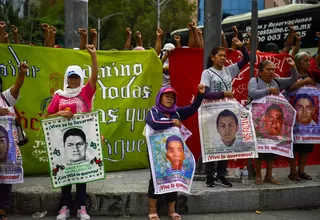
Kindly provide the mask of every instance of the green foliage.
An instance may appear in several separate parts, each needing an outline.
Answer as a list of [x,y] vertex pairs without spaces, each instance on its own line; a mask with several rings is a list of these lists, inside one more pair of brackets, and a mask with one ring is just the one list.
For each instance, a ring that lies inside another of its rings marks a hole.
[[[100,41],[101,49],[109,49],[113,48],[122,49],[124,45],[126,36],[125,31],[125,27],[131,27],[132,31],[132,46],[136,46],[136,41],[135,32],[139,30],[142,34],[143,42],[145,47],[153,47],[155,43],[156,37],[155,33],[157,25],[157,13],[156,6],[148,0],[90,0],[88,6],[89,14],[96,18],[102,18],[108,15],[116,13],[123,13],[123,14],[113,16],[101,23]],[[11,9],[9,4],[4,9],[0,7],[0,20],[4,20],[10,24],[14,24],[19,27],[19,31],[22,38],[21,43],[31,43],[37,45],[41,45],[43,41],[43,36],[41,28],[41,23],[48,23],[49,25],[57,27],[58,31],[56,35],[56,44],[63,44],[64,40],[64,0],[57,0],[53,1],[45,0],[39,0],[39,4],[30,6],[29,16],[20,21]],[[165,32],[170,32],[176,29],[186,27],[187,23],[191,21],[191,16],[196,10],[196,5],[188,3],[188,0],[169,0],[161,10],[161,26]],[[88,29],[93,28],[97,29],[97,22],[93,19],[89,18],[89,25]],[[89,35],[89,43],[91,39]]]

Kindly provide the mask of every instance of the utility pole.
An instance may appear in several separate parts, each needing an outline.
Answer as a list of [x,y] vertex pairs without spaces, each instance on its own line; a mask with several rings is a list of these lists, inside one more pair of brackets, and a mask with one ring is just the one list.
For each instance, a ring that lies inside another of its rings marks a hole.
[[258,5],[257,0],[252,0],[252,4],[251,21],[251,36],[252,36],[250,40],[251,40],[251,44],[250,53],[251,57],[250,64],[250,78],[254,77],[254,65],[256,61],[257,39],[258,33]]
[[167,3],[171,1],[172,0],[149,0],[150,4],[152,4],[157,7],[157,28],[160,28],[160,19],[161,11],[161,7],[164,7]]
[[101,27],[105,21],[106,21],[113,16],[122,14],[124,13],[114,13],[109,15],[108,15],[101,19],[100,20],[100,16],[99,18],[95,18],[95,17],[89,14],[89,18],[90,18],[97,22],[98,27],[97,30],[98,39],[97,42],[97,49],[100,50],[100,39]]
[[78,28],[83,28],[88,29],[88,0],[64,0],[65,20],[65,35],[64,40],[65,48],[72,48],[79,47],[80,43],[80,38],[78,32]]
[[222,26],[221,28],[222,18],[222,0],[214,0],[216,1],[209,0],[205,0],[204,3],[204,68],[206,68],[206,64],[207,58],[210,54],[213,47],[220,46],[221,44],[221,34]]

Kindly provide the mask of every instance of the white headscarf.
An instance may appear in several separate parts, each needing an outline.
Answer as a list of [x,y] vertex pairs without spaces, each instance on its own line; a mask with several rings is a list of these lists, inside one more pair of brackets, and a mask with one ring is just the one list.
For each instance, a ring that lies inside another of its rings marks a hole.
[[[75,97],[79,95],[84,84],[84,74],[80,66],[76,65],[70,65],[66,70],[64,78],[64,85],[63,90],[58,90],[54,93],[67,98],[71,98]],[[79,76],[81,80],[80,83],[79,87],[75,88],[68,88],[68,77],[72,75],[75,74]]]

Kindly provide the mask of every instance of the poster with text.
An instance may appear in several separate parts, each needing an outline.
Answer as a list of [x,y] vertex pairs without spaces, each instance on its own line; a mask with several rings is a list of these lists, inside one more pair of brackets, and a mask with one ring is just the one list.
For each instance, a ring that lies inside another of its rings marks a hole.
[[220,99],[220,100],[204,101],[198,111],[201,146],[203,162],[207,162],[233,159],[256,158],[257,156],[257,150],[255,132],[253,124],[251,112],[245,109],[239,102],[234,99]]
[[307,144],[316,144],[320,143],[320,129],[319,114],[320,94],[319,89],[315,87],[303,87],[288,94],[287,98],[291,104],[295,109],[297,113],[296,116],[296,121],[293,132],[294,138],[294,143]]
[[17,143],[18,143],[17,133],[15,125],[15,116],[13,108],[9,106],[9,116],[0,116],[0,184],[14,184],[23,182],[23,176],[22,157]]
[[272,153],[291,158],[293,158],[293,129],[295,121],[296,115],[296,111],[291,105],[284,97],[280,96],[276,96],[270,95],[258,100],[253,100],[250,108],[252,113],[257,140],[258,150],[259,153]]
[[[100,128],[100,134],[102,138],[103,158],[105,165],[105,172],[110,172],[137,169],[148,168],[146,139],[142,134],[145,124],[148,109],[154,105],[157,93],[161,87],[162,79],[162,63],[153,48],[143,51],[136,51],[132,50],[120,51],[97,50],[98,80],[96,86],[96,90],[93,100],[93,109],[99,110]],[[4,90],[10,88],[15,82],[18,76],[20,60],[27,63],[29,67],[22,87],[20,91],[20,98],[16,105],[17,114],[20,118],[22,127],[30,141],[20,149],[23,156],[24,175],[47,175],[48,154],[44,136],[41,131],[41,121],[47,113],[47,108],[56,90],[63,89],[65,71],[69,65],[79,65],[85,77],[86,84],[92,72],[92,65],[90,55],[86,50],[78,50],[63,48],[55,48],[17,44],[0,44],[0,72]]]
[[43,129],[48,153],[52,183],[54,188],[77,183],[84,183],[104,179],[105,177],[103,157],[100,139],[100,133],[98,112],[90,112],[92,113],[78,114],[71,119],[61,118],[62,117],[42,120],[42,125]]
[[191,187],[196,165],[193,154],[192,153],[186,144],[179,128],[175,127],[166,130],[156,131],[152,130],[150,126],[146,125],[146,135],[152,176],[155,192],[155,194],[163,194],[171,192],[181,192],[190,193]]

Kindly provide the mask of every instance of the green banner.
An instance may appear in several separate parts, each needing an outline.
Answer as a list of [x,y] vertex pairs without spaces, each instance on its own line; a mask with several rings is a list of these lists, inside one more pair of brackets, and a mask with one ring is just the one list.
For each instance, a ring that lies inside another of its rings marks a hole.
[[[146,151],[147,147],[145,138],[142,134],[148,109],[155,104],[155,97],[161,86],[162,65],[154,50],[146,51],[97,51],[99,70],[99,75],[93,108],[100,111],[100,128],[101,134],[104,138],[103,144],[105,171],[115,171],[144,168],[148,167],[147,155]],[[30,140],[28,144],[21,147],[24,168],[26,175],[48,174],[49,168],[46,148],[40,121],[45,113],[54,91],[63,87],[64,72],[69,65],[79,65],[83,70],[87,80],[91,72],[91,60],[88,52],[70,49],[35,47],[23,45],[16,45],[0,44],[0,72],[3,82],[3,88],[6,89],[13,85],[18,73],[18,62],[23,61],[29,65],[29,70],[23,86],[20,92],[20,98],[16,106],[21,118],[22,125]]]

